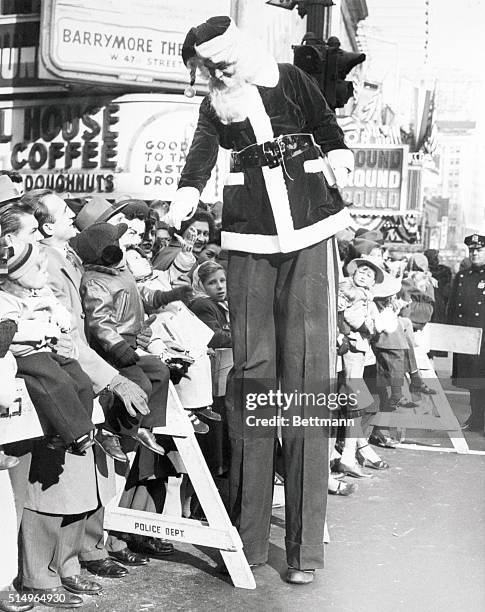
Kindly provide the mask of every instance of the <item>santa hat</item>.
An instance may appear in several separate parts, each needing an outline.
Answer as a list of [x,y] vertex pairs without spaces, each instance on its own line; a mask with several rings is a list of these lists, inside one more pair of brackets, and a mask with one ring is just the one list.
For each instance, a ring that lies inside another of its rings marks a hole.
[[197,55],[203,58],[209,59],[215,64],[223,61],[232,56],[241,42],[241,32],[230,18],[226,16],[217,16],[209,19],[201,25],[191,28],[188,33],[182,47],[182,58],[186,66],[190,58]]
[[195,57],[207,59],[216,64],[231,61],[241,55],[241,47],[245,48],[245,52],[256,49],[259,57],[258,68],[255,72],[254,84],[273,87],[278,83],[278,72],[276,62],[257,42],[248,40],[228,16],[217,16],[210,18],[204,23],[190,29],[182,46],[182,58],[185,65],[189,67],[191,72],[190,86],[185,93],[191,98],[195,93],[194,86],[196,75],[196,65],[190,65],[190,60]]

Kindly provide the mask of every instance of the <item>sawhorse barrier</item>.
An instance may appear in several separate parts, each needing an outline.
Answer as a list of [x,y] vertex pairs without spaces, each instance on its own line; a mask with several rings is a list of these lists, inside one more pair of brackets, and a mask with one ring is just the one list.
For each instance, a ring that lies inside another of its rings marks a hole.
[[[426,353],[431,350],[478,355],[480,351],[482,329],[477,328],[429,323],[425,326],[425,336],[422,343],[415,350],[420,373],[427,385],[435,390],[436,394],[422,398],[422,403],[417,409],[408,409],[404,412],[377,412],[368,422],[368,426],[374,426],[386,428],[392,427],[402,430],[408,429],[438,431],[446,431],[454,448],[457,453],[465,454],[469,452],[469,448],[457,419],[451,407],[434,369]],[[400,448],[407,448],[404,444]]]
[[176,446],[206,518],[208,522],[118,507],[122,491],[107,505],[105,512],[105,529],[167,539],[197,545],[219,549],[224,562],[235,587],[250,589],[256,589],[254,577],[244,554],[242,542],[236,528],[232,525],[198,444],[191,424],[179,400],[176,390],[170,382],[167,406],[167,426],[155,429],[155,433],[171,436],[174,440]]

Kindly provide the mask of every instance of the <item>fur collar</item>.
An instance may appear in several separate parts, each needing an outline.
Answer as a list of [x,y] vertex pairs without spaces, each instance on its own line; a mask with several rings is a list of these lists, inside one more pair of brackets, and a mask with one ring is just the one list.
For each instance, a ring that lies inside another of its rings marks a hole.
[[115,276],[119,275],[122,270],[121,268],[113,268],[100,265],[96,264],[87,264],[83,267],[85,271],[94,271],[99,272],[110,275]]
[[257,86],[266,87],[276,87],[280,77],[278,65],[275,59],[270,54],[265,54],[265,57],[261,58],[258,64],[259,67],[256,73],[252,79],[252,83]]

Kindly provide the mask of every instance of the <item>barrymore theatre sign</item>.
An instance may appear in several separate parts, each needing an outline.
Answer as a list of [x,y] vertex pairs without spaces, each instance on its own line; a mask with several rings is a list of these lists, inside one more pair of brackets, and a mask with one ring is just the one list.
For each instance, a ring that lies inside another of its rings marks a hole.
[[102,0],[43,0],[41,19],[41,75],[69,80],[92,81],[98,83],[151,85],[155,88],[174,87],[179,89],[187,84],[187,71],[181,59],[181,47],[187,31],[192,25],[203,21],[212,14],[229,14],[230,0],[205,0],[201,3],[188,0]]

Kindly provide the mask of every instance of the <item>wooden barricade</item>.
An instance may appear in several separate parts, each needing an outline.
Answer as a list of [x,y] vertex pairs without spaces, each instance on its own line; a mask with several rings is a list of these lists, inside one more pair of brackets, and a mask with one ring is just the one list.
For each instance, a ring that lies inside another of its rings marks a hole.
[[176,390],[170,382],[167,409],[167,426],[155,429],[155,433],[172,436],[191,482],[208,522],[199,521],[166,514],[159,514],[117,507],[123,490],[107,505],[105,513],[105,529],[167,539],[219,549],[234,585],[240,588],[252,589],[256,588],[254,577],[245,557],[241,540],[237,530],[231,523],[200,449],[191,424],[178,398]]
[[418,407],[413,409],[406,409],[401,412],[378,412],[368,421],[368,425],[388,428],[393,427],[401,430],[412,429],[417,430],[446,431],[454,448],[457,453],[468,453],[469,449],[460,426],[437,377],[434,369],[427,355],[428,350],[433,350],[478,355],[480,350],[482,330],[478,328],[429,323],[425,327],[424,337],[415,349],[420,374],[428,386],[435,390],[436,394],[422,397]]

